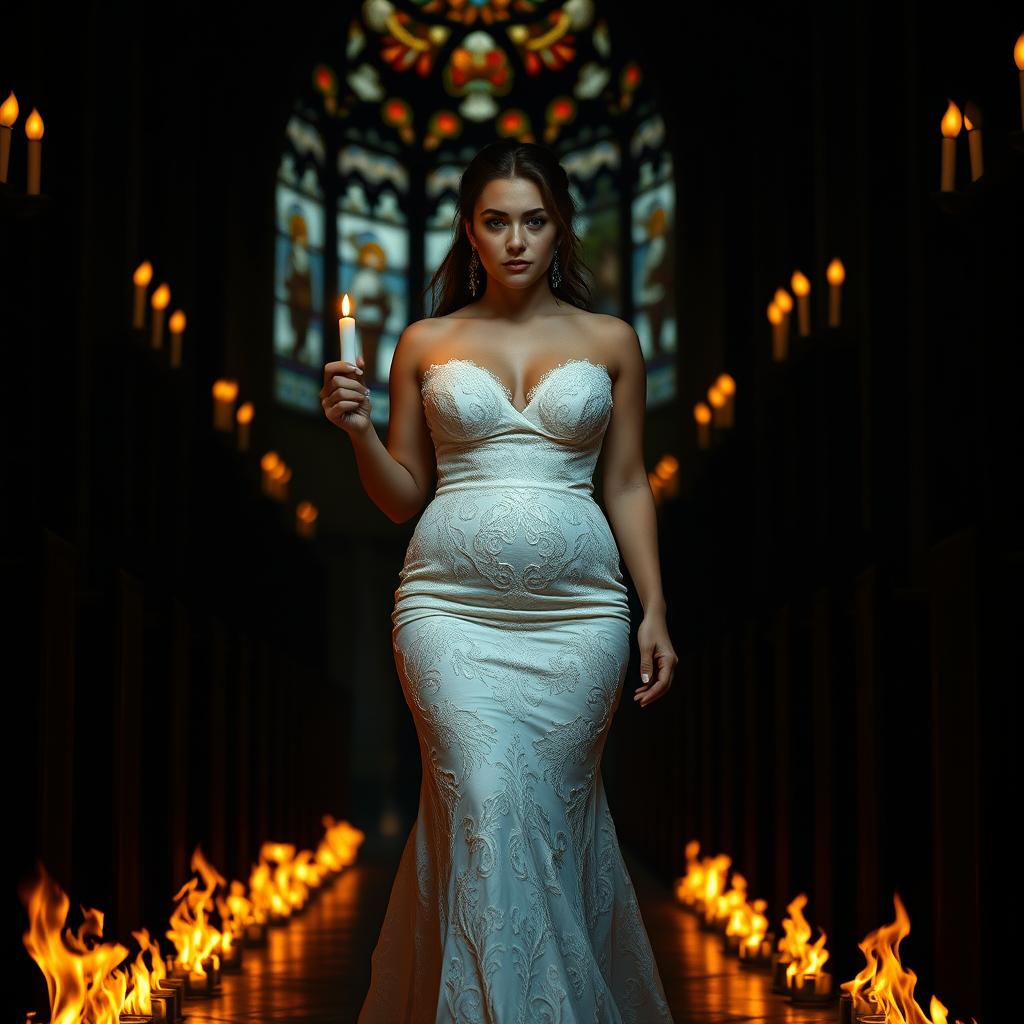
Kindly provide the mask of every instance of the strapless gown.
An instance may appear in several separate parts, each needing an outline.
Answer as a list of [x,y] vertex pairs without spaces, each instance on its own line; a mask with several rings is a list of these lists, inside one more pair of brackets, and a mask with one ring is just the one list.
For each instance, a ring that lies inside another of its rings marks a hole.
[[464,358],[429,366],[421,396],[437,455],[438,484],[411,537],[395,594],[392,640],[401,685],[418,733],[423,771],[417,820],[408,834],[371,964],[371,983],[358,1019],[361,1024],[477,1024],[600,1024],[672,1022],[662,984],[607,801],[599,764],[622,689],[631,647],[629,606],[614,535],[594,498],[592,478],[612,409],[611,381],[606,366],[578,358],[555,366],[538,381],[521,412],[493,372]]

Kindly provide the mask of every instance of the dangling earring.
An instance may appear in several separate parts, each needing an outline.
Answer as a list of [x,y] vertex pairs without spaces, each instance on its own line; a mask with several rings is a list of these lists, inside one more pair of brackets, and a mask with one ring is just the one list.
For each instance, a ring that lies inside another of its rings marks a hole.
[[472,294],[475,298],[478,288],[477,270],[479,263],[478,250],[474,246],[469,264],[469,287]]
[[562,277],[559,267],[558,256],[558,251],[556,248],[552,262],[551,283],[552,287],[557,289],[561,283]]

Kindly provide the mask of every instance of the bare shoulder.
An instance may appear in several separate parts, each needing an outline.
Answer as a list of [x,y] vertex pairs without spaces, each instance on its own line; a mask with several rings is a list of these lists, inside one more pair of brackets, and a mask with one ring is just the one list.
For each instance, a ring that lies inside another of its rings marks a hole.
[[583,315],[587,318],[583,323],[588,332],[596,341],[596,346],[604,362],[612,372],[612,377],[616,378],[623,367],[639,357],[641,352],[638,335],[630,323],[614,315],[587,311]]

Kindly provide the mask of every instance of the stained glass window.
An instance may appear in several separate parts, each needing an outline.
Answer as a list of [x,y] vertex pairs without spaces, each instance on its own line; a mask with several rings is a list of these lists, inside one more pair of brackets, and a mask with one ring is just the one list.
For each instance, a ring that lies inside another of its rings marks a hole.
[[273,340],[275,356],[274,394],[279,401],[294,408],[319,410],[319,391],[322,384],[323,318],[325,221],[321,175],[325,159],[325,148],[322,136],[308,120],[294,114],[288,122],[284,148],[279,165],[275,195],[276,223]]

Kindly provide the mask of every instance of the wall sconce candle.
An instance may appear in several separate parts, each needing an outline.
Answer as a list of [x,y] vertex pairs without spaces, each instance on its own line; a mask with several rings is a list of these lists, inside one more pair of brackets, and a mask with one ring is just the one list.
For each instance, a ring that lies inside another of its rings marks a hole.
[[234,428],[234,403],[238,394],[238,385],[236,380],[219,379],[212,385],[212,392],[214,400],[214,410],[213,425],[215,429],[230,433]]
[[942,142],[941,169],[941,179],[940,190],[944,192],[950,192],[954,190],[956,156],[956,140],[962,126],[962,115],[956,104],[950,99],[949,104],[941,122]]
[[782,331],[783,313],[773,300],[769,305],[767,315],[772,327],[772,359],[779,363],[785,359],[786,349],[784,337]]
[[808,337],[810,333],[810,322],[809,303],[810,281],[798,268],[791,277],[791,287],[797,298],[798,324],[798,332],[800,337]]
[[826,274],[830,287],[829,294],[829,319],[828,323],[830,327],[839,327],[841,322],[841,310],[842,288],[845,278],[845,269],[842,263],[838,258],[834,258],[830,263],[827,269]]
[[734,426],[734,412],[736,384],[734,379],[729,373],[721,373],[715,382],[715,386],[719,392],[725,396],[725,403],[721,413],[722,426],[728,428]]
[[152,279],[153,271],[151,263],[146,259],[137,267],[133,275],[134,293],[133,328],[140,329],[144,328],[146,291]]
[[980,108],[972,101],[966,105],[964,117],[964,126],[968,133],[969,153],[972,182],[977,180],[983,173],[981,114]]
[[0,107],[0,182],[6,183],[8,178],[10,149],[14,123],[16,122],[19,112],[19,106],[15,94],[11,91],[8,97]]
[[27,182],[26,195],[38,195],[40,191],[41,163],[41,144],[44,131],[43,121],[37,110],[34,107],[26,122],[25,130],[28,141],[27,150]]
[[170,316],[169,324],[171,345],[170,350],[170,364],[172,368],[180,368],[181,364],[182,334],[186,326],[186,317],[182,310],[178,310]]
[[1014,58],[1018,71],[1020,95],[1021,119],[1022,129],[1024,129],[1024,33],[1023,31],[1016,41],[1014,49]]
[[243,452],[249,450],[250,444],[251,425],[254,415],[254,407],[252,402],[247,402],[238,408],[236,415],[236,419],[238,427],[237,438],[238,446],[238,450]]
[[701,401],[695,404],[693,411],[695,421],[697,425],[697,430],[698,448],[704,450],[710,448],[711,438],[711,422],[712,416],[710,407]]
[[151,298],[151,306],[153,313],[151,340],[151,349],[158,350],[163,347],[163,335],[164,313],[169,303],[171,295],[169,287],[166,283],[162,283],[154,292]]

